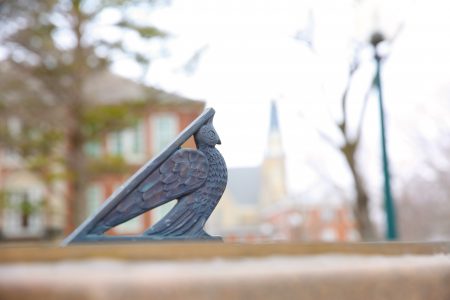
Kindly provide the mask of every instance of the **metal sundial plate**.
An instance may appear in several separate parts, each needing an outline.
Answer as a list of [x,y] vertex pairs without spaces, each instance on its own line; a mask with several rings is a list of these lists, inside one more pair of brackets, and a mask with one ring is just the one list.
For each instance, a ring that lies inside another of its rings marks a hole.
[[[214,116],[215,112],[213,108],[208,108],[177,136],[177,138],[170,144],[158,155],[153,158],[142,167],[122,185],[102,204],[94,214],[87,219],[67,237],[64,240],[61,245],[64,246],[74,242],[80,242],[92,240],[89,236],[89,234],[98,223],[125,198],[150,174],[160,166],[172,153],[178,149],[212,117]],[[132,239],[140,240],[140,236],[130,237]]]

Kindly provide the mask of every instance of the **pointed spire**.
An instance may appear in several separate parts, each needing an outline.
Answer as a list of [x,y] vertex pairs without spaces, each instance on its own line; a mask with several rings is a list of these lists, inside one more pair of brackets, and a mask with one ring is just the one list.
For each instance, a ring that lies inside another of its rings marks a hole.
[[266,150],[266,157],[282,157],[284,154],[281,138],[280,126],[279,125],[278,111],[276,103],[273,99],[271,102],[270,119],[270,125],[268,137],[268,142]]
[[264,206],[269,206],[273,204],[277,201],[284,198],[287,195],[285,183],[285,158],[282,140],[277,106],[275,100],[271,100],[270,121],[270,127],[268,137],[267,146],[263,163],[263,180],[262,201]]
[[273,100],[271,102],[270,121],[270,132],[278,132],[279,130],[278,110],[277,107],[276,102]]

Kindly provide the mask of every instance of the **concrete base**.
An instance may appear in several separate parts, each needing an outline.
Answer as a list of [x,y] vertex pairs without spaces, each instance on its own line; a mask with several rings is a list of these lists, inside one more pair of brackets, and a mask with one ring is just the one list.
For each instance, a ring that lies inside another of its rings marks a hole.
[[373,299],[408,300],[424,299],[450,300],[450,256],[444,254],[417,256],[367,256],[345,255],[291,256],[270,256],[259,258],[250,258],[162,261],[144,261],[100,260],[61,261],[42,263],[17,263],[0,265],[0,299],[31,299],[35,300],[78,299],[116,300],[121,299],[244,299],[306,299],[317,300],[324,299],[343,300],[360,299],[369,300]]

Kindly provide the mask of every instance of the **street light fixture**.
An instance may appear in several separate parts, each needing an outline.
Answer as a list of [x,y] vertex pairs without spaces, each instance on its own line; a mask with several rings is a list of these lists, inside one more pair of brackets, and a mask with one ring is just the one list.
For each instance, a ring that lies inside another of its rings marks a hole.
[[384,202],[386,217],[386,240],[395,240],[398,236],[396,224],[396,218],[395,207],[391,191],[390,176],[388,158],[386,143],[386,136],[385,121],[383,101],[381,77],[381,67],[382,57],[379,52],[378,45],[385,40],[384,35],[379,32],[376,32],[372,34],[370,41],[374,49],[374,57],[376,64],[375,85],[378,92],[379,108],[380,114],[381,136],[382,157],[384,178]]

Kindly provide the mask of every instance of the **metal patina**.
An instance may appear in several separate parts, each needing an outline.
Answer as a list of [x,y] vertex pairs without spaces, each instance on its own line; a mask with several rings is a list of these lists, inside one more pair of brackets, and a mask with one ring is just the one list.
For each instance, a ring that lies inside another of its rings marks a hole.
[[[214,146],[221,143],[219,137],[212,124],[215,109],[210,108],[205,111],[195,120],[164,150],[140,169],[112,194],[99,209],[63,241],[63,246],[74,243],[108,241],[144,241],[167,240],[204,240],[214,239],[221,240],[221,238],[211,236],[204,231],[204,225],[219,201],[225,189],[227,181],[227,170],[225,162],[222,156]],[[130,236],[110,236],[103,233],[114,227],[172,200],[177,200],[176,204],[162,219],[140,235]],[[181,149],[181,146],[193,135],[197,149]]]

